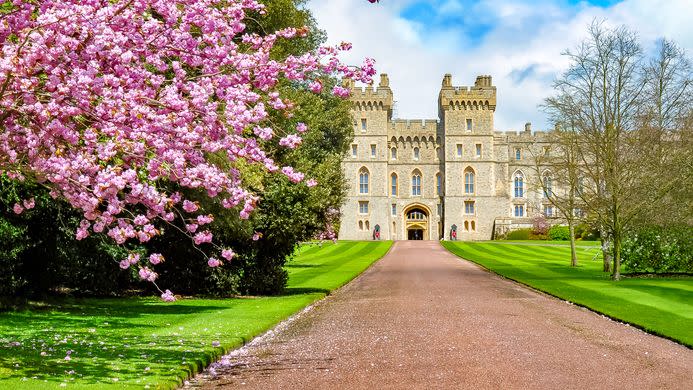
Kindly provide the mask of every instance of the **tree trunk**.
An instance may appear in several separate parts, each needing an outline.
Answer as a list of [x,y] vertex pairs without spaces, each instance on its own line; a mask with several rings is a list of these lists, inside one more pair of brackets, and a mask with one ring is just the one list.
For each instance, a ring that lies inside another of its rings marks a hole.
[[621,279],[620,269],[621,255],[621,232],[615,232],[613,238],[613,268],[612,279],[617,281]]
[[600,227],[600,236],[601,248],[603,256],[603,272],[611,272],[611,258],[612,258],[610,250],[609,239],[605,229],[602,227]]
[[570,237],[571,255],[571,266],[575,268],[578,264],[575,242],[574,224],[575,223],[571,220],[568,221]]

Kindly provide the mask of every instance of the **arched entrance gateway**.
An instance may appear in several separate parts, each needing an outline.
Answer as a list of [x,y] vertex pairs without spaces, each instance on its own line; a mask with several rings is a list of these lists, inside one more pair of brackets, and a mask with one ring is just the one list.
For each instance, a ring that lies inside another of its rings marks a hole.
[[427,208],[417,205],[412,205],[405,210],[404,217],[404,224],[407,240],[429,240],[429,216],[430,214]]

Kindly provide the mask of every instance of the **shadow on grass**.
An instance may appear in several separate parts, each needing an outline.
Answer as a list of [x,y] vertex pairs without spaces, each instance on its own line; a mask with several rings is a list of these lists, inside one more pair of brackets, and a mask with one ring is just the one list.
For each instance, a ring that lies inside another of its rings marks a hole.
[[306,294],[313,294],[318,293],[328,295],[332,290],[323,288],[301,287],[290,287],[286,288],[281,296],[299,295]]

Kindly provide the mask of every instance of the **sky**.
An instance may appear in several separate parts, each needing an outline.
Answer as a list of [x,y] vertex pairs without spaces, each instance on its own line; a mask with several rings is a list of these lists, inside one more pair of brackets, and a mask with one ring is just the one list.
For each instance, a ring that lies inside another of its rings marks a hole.
[[403,119],[435,119],[437,115],[437,99],[443,75],[450,72],[455,86],[472,85],[477,75],[491,75],[498,94],[495,122],[495,130],[521,130],[526,122],[532,122],[534,130],[553,128],[539,107],[544,99],[552,94],[552,83],[567,67],[570,61],[560,54],[575,47],[586,38],[587,28],[592,21],[601,20],[613,27],[624,25],[637,32],[645,52],[652,51],[657,40],[663,37],[673,40],[693,58],[693,0],[463,0],[380,0],[380,4],[372,4],[365,0],[309,0],[307,4],[321,28],[327,32],[329,45],[345,41],[353,43],[353,50],[344,57],[345,62],[356,65],[366,57],[375,58],[378,73],[388,73],[396,102],[394,116]]

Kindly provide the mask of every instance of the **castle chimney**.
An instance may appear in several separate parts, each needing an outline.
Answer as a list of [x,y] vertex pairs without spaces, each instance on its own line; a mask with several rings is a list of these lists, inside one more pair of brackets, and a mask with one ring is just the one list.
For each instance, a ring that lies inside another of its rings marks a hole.
[[385,73],[381,73],[380,76],[379,89],[380,87],[385,88],[389,88],[389,78],[387,74]]
[[525,132],[531,133],[531,122],[527,122],[525,125]]
[[452,78],[451,74],[447,73],[449,74],[445,74],[442,83],[442,87],[445,88],[452,88]]

